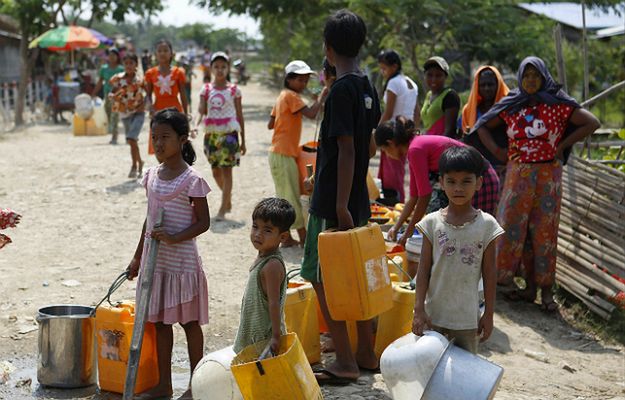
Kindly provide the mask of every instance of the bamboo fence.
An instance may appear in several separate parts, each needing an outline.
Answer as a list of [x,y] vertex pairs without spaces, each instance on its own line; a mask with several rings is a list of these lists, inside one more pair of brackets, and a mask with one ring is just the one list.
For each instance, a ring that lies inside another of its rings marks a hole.
[[567,165],[563,170],[563,179],[562,203],[558,239],[558,257],[556,277],[559,285],[577,297],[592,311],[603,318],[609,319],[616,304],[622,306],[625,299],[625,174],[613,168],[571,156]]

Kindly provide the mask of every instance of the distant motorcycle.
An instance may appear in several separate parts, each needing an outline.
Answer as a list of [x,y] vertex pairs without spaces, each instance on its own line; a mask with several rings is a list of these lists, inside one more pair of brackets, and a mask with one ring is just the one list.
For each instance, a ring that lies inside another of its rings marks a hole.
[[241,85],[245,85],[249,79],[249,75],[247,75],[246,70],[246,66],[244,61],[240,59],[238,59],[233,62],[233,65],[237,73],[237,83]]

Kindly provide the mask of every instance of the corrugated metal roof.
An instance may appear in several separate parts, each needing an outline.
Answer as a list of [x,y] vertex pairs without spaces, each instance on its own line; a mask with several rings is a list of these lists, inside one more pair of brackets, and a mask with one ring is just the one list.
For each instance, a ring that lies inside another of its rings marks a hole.
[[[565,2],[559,2],[557,3],[522,3],[518,6],[535,14],[539,14],[567,25],[578,29],[582,29],[582,8],[579,3]],[[599,8],[586,7],[586,28],[594,30],[625,24],[625,1],[612,8],[605,11]]]
[[625,34],[625,24],[621,24],[623,25],[618,25],[613,27],[601,29],[597,31],[593,38],[598,39],[606,38],[614,36],[623,35]]

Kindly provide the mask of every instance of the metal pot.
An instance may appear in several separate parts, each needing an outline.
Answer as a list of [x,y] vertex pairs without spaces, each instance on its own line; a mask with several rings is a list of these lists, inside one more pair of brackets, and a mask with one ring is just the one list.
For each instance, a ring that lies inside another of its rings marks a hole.
[[36,318],[39,325],[38,347],[39,349],[37,375],[39,383],[46,386],[65,388],[77,388],[96,384],[96,362],[94,340],[94,330],[95,320],[91,315],[93,307],[74,305],[51,305],[40,309]]
[[479,400],[493,400],[503,374],[503,368],[481,357],[449,343],[423,393],[422,400],[462,400],[466,399]]

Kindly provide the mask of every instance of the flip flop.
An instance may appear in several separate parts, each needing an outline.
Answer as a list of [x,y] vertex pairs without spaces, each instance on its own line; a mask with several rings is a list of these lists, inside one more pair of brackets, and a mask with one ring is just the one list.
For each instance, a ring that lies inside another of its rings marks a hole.
[[322,368],[313,371],[316,379],[319,385],[339,385],[343,386],[358,382],[356,378],[341,377],[326,369]]

